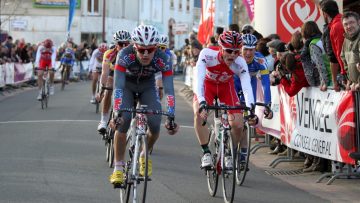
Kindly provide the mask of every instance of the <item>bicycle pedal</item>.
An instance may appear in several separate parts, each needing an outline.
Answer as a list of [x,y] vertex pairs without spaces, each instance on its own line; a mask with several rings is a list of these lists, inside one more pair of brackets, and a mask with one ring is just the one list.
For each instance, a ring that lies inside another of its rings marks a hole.
[[121,183],[114,183],[113,185],[114,189],[119,189],[126,188],[124,183],[119,184]]

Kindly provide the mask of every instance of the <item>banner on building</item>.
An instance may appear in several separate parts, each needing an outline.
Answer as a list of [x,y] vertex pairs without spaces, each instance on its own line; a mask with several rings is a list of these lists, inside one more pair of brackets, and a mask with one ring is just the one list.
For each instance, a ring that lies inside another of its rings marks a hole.
[[[34,0],[34,4],[33,2],[34,7],[41,8],[68,8],[72,0]],[[81,1],[82,0],[74,0],[76,4],[75,7],[76,9],[80,9]]]
[[215,0],[202,0],[201,3],[201,14],[199,28],[198,35],[198,39],[201,44],[205,44],[210,38],[213,35],[214,31],[214,26],[215,6]]
[[73,19],[73,18],[75,11],[76,4],[76,0],[68,0],[69,2],[69,11],[68,22],[67,31],[69,36],[70,36],[70,32],[71,26]]
[[254,17],[254,12],[255,8],[254,1],[256,0],[243,0],[243,3],[247,11],[250,21],[252,21]]

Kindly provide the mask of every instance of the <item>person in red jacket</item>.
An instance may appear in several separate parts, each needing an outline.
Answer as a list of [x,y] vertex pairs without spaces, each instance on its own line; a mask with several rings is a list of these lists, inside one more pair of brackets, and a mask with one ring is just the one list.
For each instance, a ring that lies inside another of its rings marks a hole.
[[339,9],[336,0],[323,0],[320,4],[321,9],[324,20],[328,27],[330,31],[330,38],[331,46],[334,52],[335,58],[330,58],[330,65],[332,74],[332,78],[334,85],[334,89],[339,92],[339,87],[336,82],[336,78],[339,72],[339,65],[340,67],[340,72],[343,77],[343,81],[346,85],[346,73],[343,62],[340,57],[344,40],[344,30],[341,19],[343,15],[339,13]]
[[[297,56],[293,53],[289,52],[282,56],[280,60],[282,67],[277,70],[280,78],[280,82],[284,87],[285,90],[290,97],[292,97],[296,95],[303,87],[308,87],[309,85],[306,79],[302,64],[299,58],[299,56]],[[290,78],[289,80],[286,76],[286,72],[290,74]]]

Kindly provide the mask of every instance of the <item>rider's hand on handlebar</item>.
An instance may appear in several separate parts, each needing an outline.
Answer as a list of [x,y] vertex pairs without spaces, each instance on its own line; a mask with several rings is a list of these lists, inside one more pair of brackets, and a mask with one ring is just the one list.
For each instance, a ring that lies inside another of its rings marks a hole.
[[207,113],[206,109],[205,109],[207,105],[206,102],[207,101],[202,101],[201,103],[200,101],[199,108],[199,113],[201,118],[205,120],[206,120],[207,116],[208,116]]
[[176,134],[179,128],[179,127],[174,121],[174,117],[168,117],[165,123],[165,127],[168,131],[169,136],[170,135],[172,135]]
[[252,115],[249,115],[248,119],[248,123],[250,126],[254,126],[258,124],[258,119],[257,115],[254,114],[250,114]]

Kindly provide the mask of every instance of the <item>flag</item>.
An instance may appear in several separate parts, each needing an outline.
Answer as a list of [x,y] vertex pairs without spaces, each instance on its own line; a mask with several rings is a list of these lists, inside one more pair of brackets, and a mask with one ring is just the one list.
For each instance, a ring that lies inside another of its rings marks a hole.
[[214,25],[215,5],[215,0],[201,0],[201,15],[198,33],[198,39],[201,44],[205,44],[210,37],[211,36],[213,35],[214,29]]
[[73,18],[75,11],[76,4],[76,0],[69,0],[69,13],[68,24],[67,28],[68,36],[70,35],[70,31]]
[[243,0],[243,3],[246,8],[246,10],[247,10],[250,21],[252,21],[254,17],[254,1],[256,0]]

